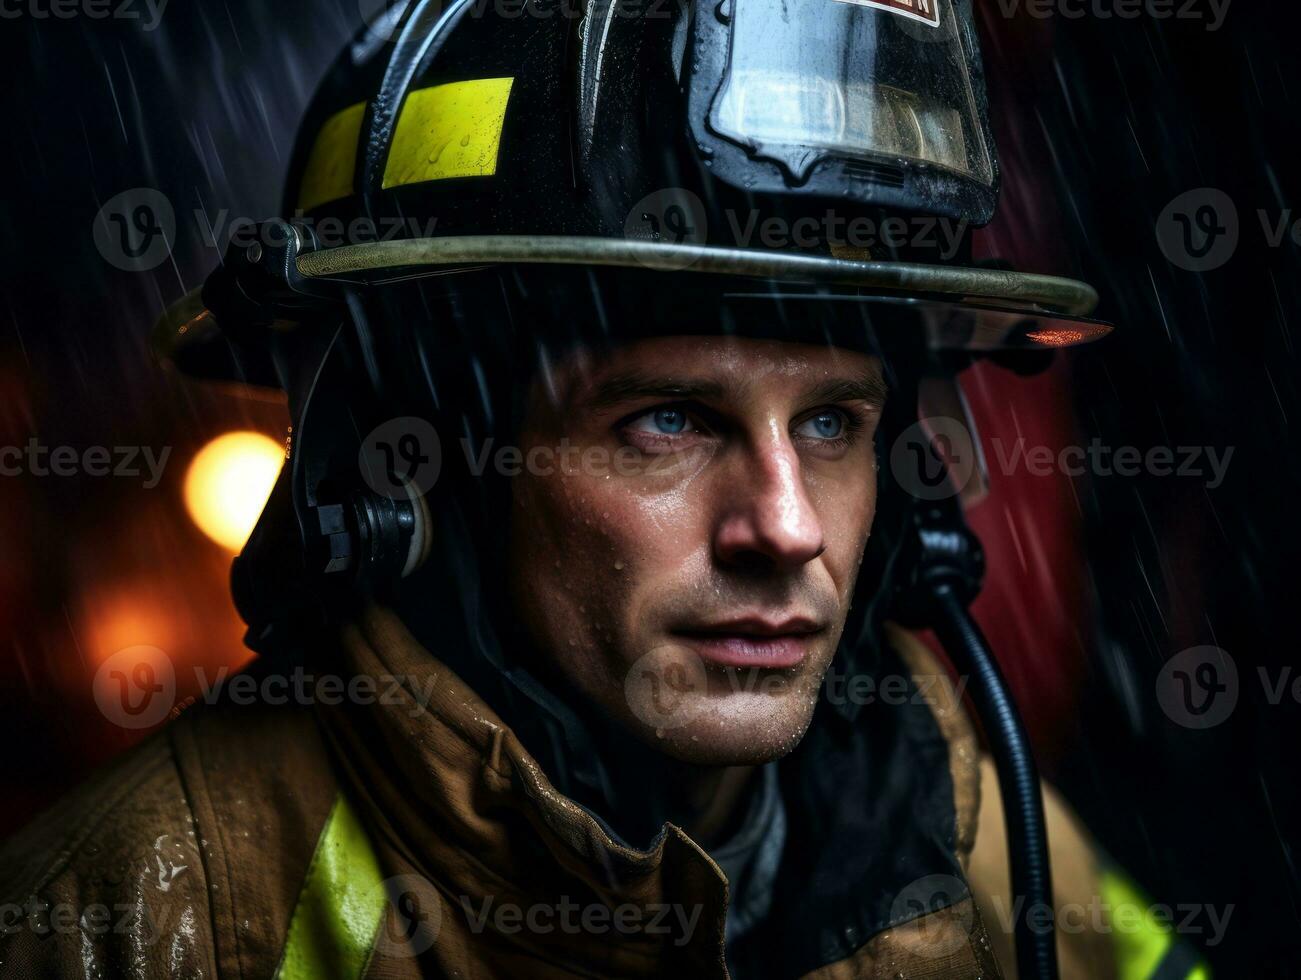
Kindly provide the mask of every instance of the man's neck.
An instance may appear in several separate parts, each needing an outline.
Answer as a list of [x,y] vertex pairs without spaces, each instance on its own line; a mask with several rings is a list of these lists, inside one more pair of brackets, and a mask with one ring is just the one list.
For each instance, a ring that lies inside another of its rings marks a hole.
[[685,796],[686,810],[679,823],[692,839],[708,850],[732,836],[743,820],[748,802],[755,783],[756,766],[732,766],[728,767],[691,767],[695,772],[687,777],[689,781]]
[[648,745],[612,721],[588,717],[593,746],[598,746],[612,793],[610,801],[577,798],[596,812],[632,847],[646,847],[666,822],[682,828],[698,844],[708,850],[727,840],[741,825],[755,786],[758,766],[709,766],[672,759],[654,746]]

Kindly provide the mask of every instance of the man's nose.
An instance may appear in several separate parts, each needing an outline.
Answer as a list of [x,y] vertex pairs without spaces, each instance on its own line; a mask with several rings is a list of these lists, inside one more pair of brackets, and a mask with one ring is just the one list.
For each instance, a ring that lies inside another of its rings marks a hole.
[[825,550],[823,528],[804,486],[798,453],[784,433],[760,447],[746,451],[743,462],[730,472],[730,483],[721,490],[725,497],[714,536],[714,550],[717,560],[725,566],[791,570],[814,560]]

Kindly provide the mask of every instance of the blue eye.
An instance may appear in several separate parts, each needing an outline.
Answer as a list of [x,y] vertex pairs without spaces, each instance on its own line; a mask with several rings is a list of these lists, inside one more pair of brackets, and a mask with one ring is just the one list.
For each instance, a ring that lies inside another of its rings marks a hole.
[[654,420],[657,427],[665,433],[679,433],[685,429],[687,420],[685,414],[678,410],[672,409],[662,409],[654,412]]
[[811,417],[799,425],[796,430],[797,434],[820,439],[833,439],[842,435],[845,428],[845,420],[843,415],[838,412],[826,411]]
[[634,420],[630,427],[659,436],[678,436],[685,432],[693,431],[690,417],[681,409],[656,409]]
[[688,423],[687,415],[679,409],[663,408],[647,414],[644,418],[652,424],[652,430],[664,434],[679,434],[686,430]]

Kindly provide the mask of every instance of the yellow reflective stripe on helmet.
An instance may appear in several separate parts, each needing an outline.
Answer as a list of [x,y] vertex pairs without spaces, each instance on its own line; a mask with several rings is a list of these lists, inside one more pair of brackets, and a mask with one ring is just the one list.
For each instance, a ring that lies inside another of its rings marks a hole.
[[487,176],[496,173],[498,152],[513,78],[505,77],[454,82],[414,91],[408,95],[397,124],[384,175],[383,186],[387,188],[454,177]]
[[350,196],[353,192],[355,169],[361,127],[366,106],[364,102],[349,107],[333,115],[325,122],[309,154],[299,191],[298,208],[304,211],[309,211],[325,203]]
[[[1161,969],[1178,944],[1169,924],[1158,921],[1151,904],[1134,883],[1121,873],[1109,870],[1100,876],[1100,890],[1105,906],[1110,912],[1110,930],[1113,938],[1118,980],[1150,980],[1167,975],[1169,969]],[[1205,963],[1198,963],[1186,972],[1177,974],[1183,980],[1211,980],[1211,970]]]
[[275,976],[280,980],[358,980],[366,968],[383,915],[386,898],[380,866],[362,824],[342,793],[336,800],[322,832],[291,919],[282,960]]

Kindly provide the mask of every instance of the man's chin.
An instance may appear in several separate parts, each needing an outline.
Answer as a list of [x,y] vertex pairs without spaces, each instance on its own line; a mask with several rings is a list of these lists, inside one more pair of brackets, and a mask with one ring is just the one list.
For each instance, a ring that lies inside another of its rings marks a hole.
[[703,697],[699,706],[689,712],[690,718],[670,727],[651,730],[640,724],[636,726],[640,737],[667,756],[688,763],[720,766],[759,765],[781,758],[793,751],[805,734],[811,721],[814,704],[789,697],[778,699],[782,703],[774,704],[772,698],[762,695],[733,694],[725,699]]

